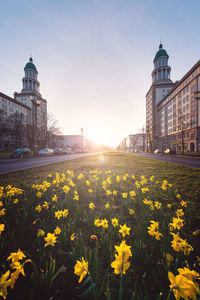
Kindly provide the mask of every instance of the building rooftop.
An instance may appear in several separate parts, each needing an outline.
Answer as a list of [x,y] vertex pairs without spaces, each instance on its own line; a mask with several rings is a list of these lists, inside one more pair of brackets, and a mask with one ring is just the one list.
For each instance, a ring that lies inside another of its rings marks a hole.
[[160,57],[162,56],[169,57],[169,55],[168,55],[166,50],[162,48],[164,47],[163,46],[160,42],[159,49],[156,54],[154,60],[154,61]]
[[32,69],[37,72],[37,68],[36,67],[33,63],[33,61],[32,57],[30,57],[29,62],[26,64],[24,69]]

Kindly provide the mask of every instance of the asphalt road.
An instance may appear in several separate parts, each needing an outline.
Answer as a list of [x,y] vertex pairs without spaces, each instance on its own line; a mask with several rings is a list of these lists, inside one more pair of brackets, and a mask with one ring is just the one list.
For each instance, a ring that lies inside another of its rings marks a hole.
[[131,153],[132,155],[136,155],[157,160],[164,161],[181,165],[187,167],[196,168],[200,168],[200,157],[179,156],[173,155],[154,154],[144,153]]
[[97,154],[95,153],[83,153],[79,154],[59,155],[45,157],[41,157],[23,158],[12,159],[10,158],[4,159],[0,159],[0,174],[4,174],[12,172],[30,168],[43,166],[55,163],[64,161],[71,160],[87,156]]

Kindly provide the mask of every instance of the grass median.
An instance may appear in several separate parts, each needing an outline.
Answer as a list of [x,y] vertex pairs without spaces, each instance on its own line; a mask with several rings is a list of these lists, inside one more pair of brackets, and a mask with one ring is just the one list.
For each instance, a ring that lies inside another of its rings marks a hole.
[[124,153],[119,153],[111,152],[109,153],[99,154],[69,161],[57,163],[42,167],[36,167],[20,171],[9,173],[5,175],[0,175],[0,185],[6,185],[7,183],[28,186],[36,181],[40,181],[46,179],[49,173],[64,172],[68,169],[75,171],[77,170],[86,172],[92,169],[98,169],[102,171],[110,170],[117,173],[134,173],[135,175],[154,176],[159,179],[165,179],[174,184],[175,184],[180,191],[188,196],[192,196],[193,197],[199,194],[200,170],[181,166],[176,164],[145,158]]
[[[200,269],[199,246],[199,190],[200,172],[193,169],[122,153],[110,152],[41,167],[8,174],[0,177],[0,251],[0,276],[1,280],[0,296],[10,299],[42,299],[62,300],[67,299],[86,299],[105,300],[116,299],[139,300],[144,299],[149,300],[174,299],[173,292],[178,298],[185,293],[186,297],[197,295]],[[174,289],[174,283],[182,281],[185,288]]]

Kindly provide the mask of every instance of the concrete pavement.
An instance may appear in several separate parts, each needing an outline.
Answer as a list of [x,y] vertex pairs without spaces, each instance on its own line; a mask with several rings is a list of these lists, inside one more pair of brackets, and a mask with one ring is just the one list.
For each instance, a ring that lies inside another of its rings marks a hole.
[[12,158],[2,159],[0,161],[0,174],[6,174],[11,172],[18,171],[30,168],[43,166],[60,162],[70,160],[77,159],[83,157],[98,154],[96,153],[83,153],[79,154],[59,155],[50,156],[46,157],[40,157],[24,158],[10,159]]
[[196,168],[200,168],[200,157],[191,157],[187,156],[171,155],[157,154],[141,153],[130,153],[130,154],[152,159],[157,160],[164,161],[181,165],[187,167]]

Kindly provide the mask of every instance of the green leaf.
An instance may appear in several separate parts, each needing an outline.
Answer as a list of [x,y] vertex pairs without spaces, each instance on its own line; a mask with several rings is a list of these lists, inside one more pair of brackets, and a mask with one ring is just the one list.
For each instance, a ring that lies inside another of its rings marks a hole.
[[90,293],[95,286],[95,284],[93,283],[90,285],[89,285],[87,289],[82,293],[80,297],[83,298],[87,295],[89,294],[87,293]]
[[80,287],[81,288],[83,288],[91,279],[92,278],[88,275],[83,281]]
[[59,275],[63,268],[63,264],[59,269],[51,278],[50,282],[50,286],[52,286],[53,283],[57,276]]

